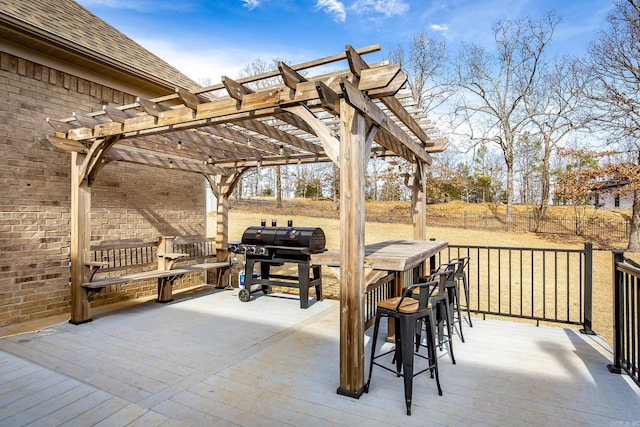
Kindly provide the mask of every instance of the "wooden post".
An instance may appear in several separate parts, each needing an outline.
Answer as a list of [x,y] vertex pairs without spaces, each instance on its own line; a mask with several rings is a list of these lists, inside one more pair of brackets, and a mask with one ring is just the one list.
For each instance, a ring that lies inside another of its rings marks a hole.
[[[235,187],[235,184],[240,175],[240,173],[229,176],[218,175],[214,177],[206,176],[216,199],[216,260],[219,262],[227,261],[229,256],[228,245],[228,222],[229,198]],[[216,269],[216,287],[224,287],[229,283],[230,273],[230,269]]]
[[[216,259],[219,263],[227,260],[229,256],[228,245],[228,212],[229,208],[228,203],[230,191],[221,192],[220,197],[217,198],[216,215]],[[230,273],[230,269],[227,268],[223,269],[216,269],[217,274],[216,281],[216,287],[224,287],[229,283]]]
[[70,254],[71,282],[71,305],[70,324],[80,324],[90,321],[88,291],[81,286],[85,279],[86,271],[85,266],[90,248],[90,221],[91,199],[91,189],[86,179],[81,174],[86,155],[73,151],[71,165],[71,231]]
[[340,153],[340,218],[341,226],[340,249],[340,384],[337,393],[359,399],[364,390],[364,310],[363,305],[364,283],[364,168],[366,164],[366,125],[364,117],[342,99],[340,103],[341,112],[340,121],[341,128]]
[[426,178],[424,174],[424,166],[418,159],[413,165],[412,205],[413,240],[426,240],[427,236],[426,225]]
[[[414,240],[427,240],[426,213],[426,179],[424,169],[424,165],[417,158],[413,165],[412,175],[412,206],[411,210],[412,214],[412,235]],[[428,275],[432,267],[425,262],[419,268],[418,275]],[[401,295],[399,293],[395,295]]]

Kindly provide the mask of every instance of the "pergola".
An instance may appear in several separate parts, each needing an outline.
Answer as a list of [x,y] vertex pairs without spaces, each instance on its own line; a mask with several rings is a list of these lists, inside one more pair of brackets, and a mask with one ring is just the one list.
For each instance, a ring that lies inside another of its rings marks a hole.
[[[90,246],[91,187],[102,166],[108,162],[119,161],[201,174],[207,179],[217,199],[216,255],[219,261],[228,258],[228,201],[237,182],[244,172],[253,167],[323,162],[334,162],[340,169],[340,329],[340,382],[339,393],[359,398],[364,386],[364,186],[365,169],[369,158],[401,157],[412,165],[411,178],[408,182],[412,189],[413,239],[426,240],[425,166],[431,163],[430,153],[441,151],[446,147],[446,140],[437,138],[437,133],[416,103],[412,94],[404,88],[407,78],[398,64],[367,64],[361,55],[379,50],[376,45],[356,50],[349,46],[340,54],[292,66],[280,62],[276,71],[237,80],[223,77],[221,83],[192,92],[182,89],[155,99],[138,98],[135,103],[118,107],[104,106],[101,110],[48,121],[55,129],[47,141],[58,150],[71,153],[72,162],[71,209],[71,275],[72,299],[71,320],[79,323],[88,317],[88,295],[81,285],[85,280],[85,266]],[[348,60],[348,69],[310,77],[305,75],[315,68],[344,60]],[[255,83],[275,80],[281,82],[264,89],[251,89]]]

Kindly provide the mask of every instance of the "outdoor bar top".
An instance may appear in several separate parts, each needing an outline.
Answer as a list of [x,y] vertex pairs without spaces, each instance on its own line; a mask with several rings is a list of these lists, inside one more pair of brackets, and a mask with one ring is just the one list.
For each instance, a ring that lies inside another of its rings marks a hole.
[[[421,240],[391,240],[365,245],[364,263],[366,268],[370,268],[375,270],[398,271],[406,271],[418,266],[423,262],[447,247],[449,242],[431,240],[427,241]],[[332,267],[340,267],[340,251],[329,251],[311,255],[311,262],[315,265],[324,265]]]

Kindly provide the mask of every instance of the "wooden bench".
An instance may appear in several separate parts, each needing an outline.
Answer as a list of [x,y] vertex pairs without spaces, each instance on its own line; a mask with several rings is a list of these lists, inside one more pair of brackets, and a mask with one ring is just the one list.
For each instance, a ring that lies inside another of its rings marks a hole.
[[[158,295],[157,302],[167,303],[173,300],[173,284],[177,279],[182,278],[185,274],[213,269],[227,269],[234,263],[232,258],[222,262],[214,261],[216,253],[214,240],[204,238],[200,236],[183,236],[179,237],[162,237],[159,242],[146,242],[140,239],[127,239],[102,241],[91,246],[89,259],[86,263],[88,281],[80,285],[89,292],[98,292],[108,286],[124,284],[150,280],[158,280]],[[140,272],[127,273],[131,268],[154,268]],[[112,275],[123,271],[126,273]],[[109,276],[96,278],[105,275]]]

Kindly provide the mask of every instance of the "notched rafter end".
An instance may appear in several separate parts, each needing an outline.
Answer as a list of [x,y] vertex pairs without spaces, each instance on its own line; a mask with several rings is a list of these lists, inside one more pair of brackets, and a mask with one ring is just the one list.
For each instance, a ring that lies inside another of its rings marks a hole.
[[230,97],[238,101],[241,101],[243,96],[249,94],[254,93],[254,91],[244,86],[240,83],[228,77],[223,76],[221,80]]
[[52,126],[55,131],[55,132],[62,133],[66,133],[71,130],[76,128],[78,127],[73,125],[68,122],[61,121],[49,118],[45,120]]
[[180,88],[176,88],[175,91],[182,103],[188,108],[193,110],[197,110],[199,104],[207,102],[208,100],[193,93],[185,89]]
[[74,152],[81,153],[87,153],[87,148],[81,143],[77,141],[59,137],[53,136],[49,136],[46,138],[41,138],[40,140],[41,144],[50,149],[57,151],[70,153]]
[[166,111],[170,109],[168,106],[158,103],[152,101],[141,97],[136,97],[136,101],[145,112],[150,115],[157,117],[161,112]]
[[339,115],[340,111],[340,99],[339,95],[328,86],[320,81],[316,81],[315,85],[322,107],[331,113],[335,115]]
[[284,83],[289,89],[295,90],[298,83],[305,82],[307,81],[307,79],[285,63],[281,61],[277,65]]
[[125,111],[105,104],[102,108],[110,119],[114,122],[122,124],[129,118],[133,117],[133,115]]

